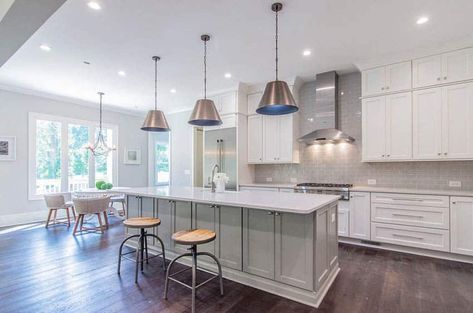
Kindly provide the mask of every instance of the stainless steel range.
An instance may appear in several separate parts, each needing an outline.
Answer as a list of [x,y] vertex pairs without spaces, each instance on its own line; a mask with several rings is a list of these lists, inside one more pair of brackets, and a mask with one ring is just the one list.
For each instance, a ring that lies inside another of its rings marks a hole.
[[321,183],[300,183],[294,188],[294,192],[301,193],[310,193],[323,194],[340,195],[342,200],[348,201],[350,198],[350,188],[354,185],[350,184],[343,184]]

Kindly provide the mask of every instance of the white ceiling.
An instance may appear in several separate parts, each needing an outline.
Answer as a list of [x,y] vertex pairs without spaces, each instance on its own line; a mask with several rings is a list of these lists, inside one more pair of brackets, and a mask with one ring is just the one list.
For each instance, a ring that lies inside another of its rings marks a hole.
[[[162,57],[159,66],[159,106],[167,113],[192,108],[195,101],[202,93],[202,57],[203,49],[200,35],[207,32],[213,37],[208,45],[208,90],[215,91],[228,89],[240,82],[253,84],[272,80],[274,73],[274,16],[270,9],[272,1],[262,0],[178,0],[98,0],[103,10],[96,11],[89,8],[86,0],[68,0],[0,69],[0,85],[97,103],[96,91],[100,90],[106,93],[104,103],[124,109],[145,111],[153,107],[153,62],[150,57],[155,54]],[[354,70],[356,62],[432,46],[473,35],[473,1],[467,0],[444,1],[436,0],[316,0],[286,0],[280,18],[280,75],[284,77],[300,76],[307,79],[313,78],[315,73],[330,70],[345,72]],[[423,14],[430,17],[428,24],[416,25],[416,19]],[[52,48],[46,53],[38,48],[43,42]],[[312,54],[309,58],[301,56],[304,49],[311,49]],[[120,69],[128,73],[125,78],[116,74]],[[224,79],[225,72],[233,73],[231,79]],[[90,61],[91,65],[82,64],[84,60]],[[177,90],[176,94],[169,93],[172,88]]]

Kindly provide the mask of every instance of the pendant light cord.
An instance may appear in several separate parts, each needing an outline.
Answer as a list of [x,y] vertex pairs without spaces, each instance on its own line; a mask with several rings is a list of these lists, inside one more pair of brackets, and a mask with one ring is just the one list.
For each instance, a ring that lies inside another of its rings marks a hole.
[[276,17],[275,34],[275,57],[276,67],[275,71],[276,75],[276,81],[278,81],[278,11],[276,11]]
[[157,110],[157,77],[158,79],[157,74],[157,65],[158,59],[156,58],[154,59],[155,63],[155,85],[154,96],[156,97],[154,97],[155,110]]
[[206,99],[207,90],[206,86],[207,82],[207,42],[208,41],[204,40],[204,99]]
[[102,99],[103,93],[100,92],[99,94],[100,96],[100,106],[99,113],[100,111],[99,116],[100,117],[99,124],[99,132],[101,135],[102,131],[102,110],[103,112],[102,105]]

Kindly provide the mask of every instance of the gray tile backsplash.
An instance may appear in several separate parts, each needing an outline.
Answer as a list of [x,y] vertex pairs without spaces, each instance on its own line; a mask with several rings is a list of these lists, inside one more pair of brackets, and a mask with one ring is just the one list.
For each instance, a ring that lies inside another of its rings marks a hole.
[[[355,138],[355,142],[351,144],[323,145],[301,146],[301,164],[269,165],[255,165],[255,181],[265,183],[267,177],[271,177],[273,182],[288,183],[292,178],[296,178],[298,182],[319,182],[352,183],[356,185],[367,185],[368,179],[376,179],[376,186],[387,187],[396,187],[422,189],[434,189],[473,190],[473,161],[419,162],[367,163],[361,163],[361,147],[362,143],[361,132],[361,74],[358,72],[339,76],[339,123],[341,130]],[[302,136],[315,129],[313,117],[315,113],[315,81],[304,84],[301,88],[299,96],[300,114],[299,132]],[[462,181],[462,188],[449,188],[449,181]]]

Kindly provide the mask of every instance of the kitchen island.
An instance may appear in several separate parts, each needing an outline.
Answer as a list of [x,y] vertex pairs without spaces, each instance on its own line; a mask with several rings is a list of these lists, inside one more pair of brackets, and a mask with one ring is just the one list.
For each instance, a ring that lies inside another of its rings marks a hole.
[[[216,232],[217,236],[215,241],[197,247],[201,251],[207,251],[218,257],[222,265],[224,278],[229,279],[315,307],[319,305],[339,271],[337,229],[337,208],[338,196],[309,194],[285,193],[277,193],[266,191],[229,191],[222,193],[212,193],[209,189],[185,187],[145,187],[127,189],[127,217],[157,217],[161,219],[161,225],[151,230],[163,240],[167,257],[172,258],[186,252],[188,247],[175,244],[170,238],[175,231],[196,228],[206,228]],[[215,271],[217,266],[211,260],[199,259],[199,265],[204,269]],[[160,247],[151,241],[150,250],[159,252]],[[127,234],[133,234],[137,230],[127,229]],[[183,259],[182,263],[190,265],[190,260]]]

